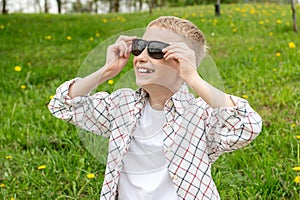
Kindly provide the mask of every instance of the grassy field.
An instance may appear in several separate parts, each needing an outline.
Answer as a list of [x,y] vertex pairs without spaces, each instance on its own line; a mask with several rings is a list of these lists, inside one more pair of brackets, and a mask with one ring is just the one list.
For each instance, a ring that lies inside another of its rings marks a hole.
[[[233,5],[222,5],[222,16],[214,17],[214,6],[205,6],[158,10],[151,15],[147,13],[96,15],[33,15],[17,14],[0,16],[0,96],[1,100],[0,105],[0,199],[99,199],[105,164],[97,160],[86,150],[79,137],[76,128],[51,116],[46,106],[57,87],[63,82],[76,76],[80,65],[93,48],[113,35],[129,30],[143,27],[154,18],[161,15],[173,15],[186,18],[195,23],[205,33],[210,49],[210,53],[223,79],[226,92],[248,99],[250,103],[262,116],[264,122],[262,134],[250,145],[233,153],[221,156],[213,166],[213,175],[222,199],[300,199],[300,185],[293,180],[298,174],[292,168],[300,165],[297,135],[300,135],[300,36],[292,31],[291,9],[289,5],[258,4]],[[113,84],[103,86],[105,90],[112,90],[119,77],[115,77]],[[300,21],[300,7],[297,6],[297,17]]]

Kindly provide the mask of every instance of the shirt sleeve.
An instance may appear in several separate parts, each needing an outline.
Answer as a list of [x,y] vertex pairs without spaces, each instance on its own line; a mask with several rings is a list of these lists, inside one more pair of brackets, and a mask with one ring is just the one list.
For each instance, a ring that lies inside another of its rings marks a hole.
[[88,131],[108,137],[109,135],[110,119],[109,109],[110,101],[110,95],[105,92],[99,92],[92,95],[80,96],[73,98],[68,96],[70,85],[74,83],[78,78],[71,80],[66,82],[57,88],[56,93],[49,103],[48,107],[50,111],[55,117],[69,122],[80,128],[84,129]]
[[232,101],[235,103],[235,107],[221,108],[212,109],[212,113],[211,111],[210,114],[207,126],[207,139],[209,156],[212,163],[224,152],[230,152],[238,149],[247,145],[257,137],[261,131],[262,127],[262,120],[259,114],[252,109],[249,104],[247,100],[237,97],[231,96]]

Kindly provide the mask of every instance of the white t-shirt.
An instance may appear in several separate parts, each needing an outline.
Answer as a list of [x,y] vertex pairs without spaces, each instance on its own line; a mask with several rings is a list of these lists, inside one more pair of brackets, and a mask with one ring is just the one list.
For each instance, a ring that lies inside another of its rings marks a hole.
[[178,200],[178,196],[169,174],[166,161],[164,155],[162,129],[165,118],[164,111],[159,111],[152,109],[148,101],[142,113],[140,120],[134,133],[133,134],[134,138],[131,143],[128,152],[124,158],[123,161],[124,166],[120,176],[119,185],[119,200],[173,200]]

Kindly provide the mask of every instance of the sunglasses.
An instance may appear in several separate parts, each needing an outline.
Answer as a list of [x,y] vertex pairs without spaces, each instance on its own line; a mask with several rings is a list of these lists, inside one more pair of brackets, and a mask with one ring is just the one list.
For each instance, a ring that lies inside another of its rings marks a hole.
[[148,41],[140,39],[134,39],[132,43],[132,48],[131,52],[134,56],[138,56],[139,55],[143,52],[145,48],[147,48],[148,54],[151,58],[156,59],[162,59],[164,56],[164,52],[163,54],[162,49],[163,49],[170,45],[168,44],[163,42],[157,41]]

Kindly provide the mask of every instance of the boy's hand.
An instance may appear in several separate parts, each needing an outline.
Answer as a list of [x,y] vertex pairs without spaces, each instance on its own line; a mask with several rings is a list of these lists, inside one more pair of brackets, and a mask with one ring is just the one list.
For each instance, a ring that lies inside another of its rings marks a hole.
[[104,79],[109,79],[117,75],[123,68],[126,64],[130,56],[132,41],[132,40],[136,38],[135,36],[123,36],[123,35],[118,38],[116,42],[108,47],[107,52],[106,60],[105,69],[103,76],[106,78]]
[[184,81],[188,83],[188,79],[189,81],[192,75],[198,75],[197,70],[196,63],[196,59],[195,52],[191,49],[183,42],[180,42],[176,43],[169,43],[171,44],[162,51],[165,53],[164,58],[166,60],[174,59],[178,63],[178,67],[177,69],[179,74]]

